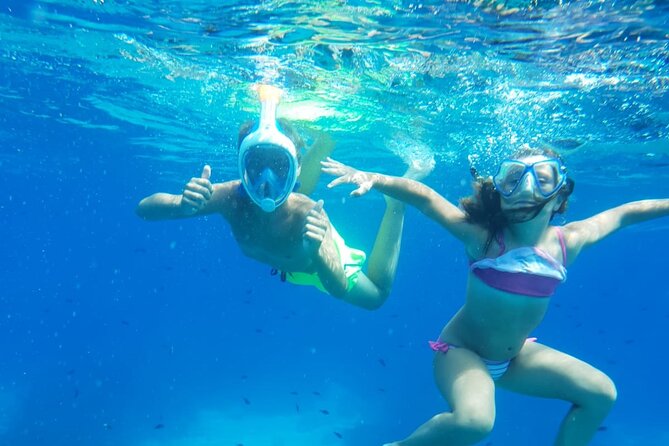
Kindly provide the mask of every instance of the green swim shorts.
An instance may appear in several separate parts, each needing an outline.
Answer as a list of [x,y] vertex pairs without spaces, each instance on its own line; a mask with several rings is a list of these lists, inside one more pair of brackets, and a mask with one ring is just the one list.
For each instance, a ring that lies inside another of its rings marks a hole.
[[[358,280],[359,275],[366,260],[366,255],[363,251],[353,248],[348,247],[343,239],[333,226],[331,226],[332,234],[347,281],[347,292],[354,288]],[[328,292],[323,285],[317,273],[290,272],[286,274],[286,280],[291,283],[301,285],[313,286],[326,293]]]

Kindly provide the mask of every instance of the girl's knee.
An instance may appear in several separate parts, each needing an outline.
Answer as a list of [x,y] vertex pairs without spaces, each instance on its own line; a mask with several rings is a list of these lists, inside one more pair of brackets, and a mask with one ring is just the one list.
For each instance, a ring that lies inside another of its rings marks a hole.
[[597,372],[596,376],[593,376],[591,380],[589,380],[586,399],[583,403],[584,406],[589,406],[608,412],[614,404],[617,398],[617,390],[613,381],[605,374],[601,372]]
[[495,418],[493,413],[486,413],[486,411],[479,411],[463,412],[455,411],[453,414],[456,424],[462,433],[462,436],[472,443],[479,442],[488,436],[491,432],[494,426]]

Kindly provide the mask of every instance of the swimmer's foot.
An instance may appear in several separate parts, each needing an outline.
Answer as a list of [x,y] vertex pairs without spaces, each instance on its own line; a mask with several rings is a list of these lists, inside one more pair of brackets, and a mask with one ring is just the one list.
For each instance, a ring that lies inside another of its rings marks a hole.
[[414,160],[411,161],[407,170],[403,176],[405,178],[411,179],[419,181],[425,178],[433,171],[435,166],[435,162],[434,158],[428,158],[430,159]]
[[[411,180],[419,181],[425,178],[434,170],[435,164],[434,158],[428,158],[430,159],[416,160],[412,160],[406,172],[404,173],[403,178],[413,179]],[[395,199],[385,196],[387,206],[393,206],[402,207],[403,203]],[[392,443],[388,445],[395,445]]]

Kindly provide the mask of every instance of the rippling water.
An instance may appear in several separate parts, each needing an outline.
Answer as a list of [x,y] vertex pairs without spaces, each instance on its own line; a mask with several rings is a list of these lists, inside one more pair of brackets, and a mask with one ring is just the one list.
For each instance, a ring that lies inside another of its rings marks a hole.
[[[16,1],[2,7],[0,29],[3,76],[28,80],[0,85],[3,108],[35,117],[103,131],[132,142],[139,156],[177,161],[219,150],[225,159],[235,157],[233,139],[237,124],[257,111],[251,84],[268,81],[288,91],[281,114],[336,134],[344,147],[365,146],[358,156],[383,157],[390,151],[402,157],[433,156],[448,163],[472,154],[481,163],[521,144],[541,142],[553,144],[576,160],[607,159],[612,152],[621,157],[617,170],[625,170],[629,157],[648,163],[668,163],[669,150],[666,143],[669,121],[668,25],[669,5],[660,1],[422,1],[257,1],[253,2],[161,1]],[[31,79],[45,79],[56,88],[52,91],[31,91]],[[140,136],[119,128],[128,124],[142,130]]]
[[[425,180],[450,199],[468,192],[468,162],[485,172],[510,150],[525,144],[551,144],[562,152],[578,184],[568,218],[580,218],[627,200],[669,196],[669,2],[658,0],[594,1],[408,1],[0,0],[0,228],[0,444],[196,446],[227,444],[370,445],[400,438],[444,406],[432,384],[425,340],[435,335],[460,303],[467,260],[454,239],[411,210],[408,215],[396,287],[387,306],[371,315],[338,303],[303,287],[280,286],[264,267],[242,257],[225,226],[213,218],[148,225],[131,213],[140,197],[157,190],[176,192],[206,162],[213,164],[215,181],[236,178],[236,132],[240,123],[258,114],[253,85],[266,81],[286,90],[279,114],[294,119],[304,131],[325,130],[337,141],[336,157],[364,168],[396,173],[410,160],[436,158],[437,171]],[[666,365],[652,340],[663,340],[669,295],[663,282],[667,218],[626,230],[582,257],[537,335],[551,345],[581,357],[611,374],[622,389],[619,404],[594,444],[666,444],[666,383],[655,376]],[[552,436],[564,407],[545,402],[502,394],[494,445]],[[327,191],[328,212],[353,246],[371,245],[384,202],[377,193],[355,202],[339,202],[349,190]],[[517,423],[538,412],[531,423]]]

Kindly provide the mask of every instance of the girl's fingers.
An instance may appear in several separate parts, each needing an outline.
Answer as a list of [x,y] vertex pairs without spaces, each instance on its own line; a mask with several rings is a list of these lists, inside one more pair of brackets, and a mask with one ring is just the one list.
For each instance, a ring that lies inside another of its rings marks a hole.
[[327,187],[330,188],[332,188],[337,186],[341,184],[344,184],[349,182],[349,178],[345,176],[341,176],[343,177],[339,177],[330,182]]

